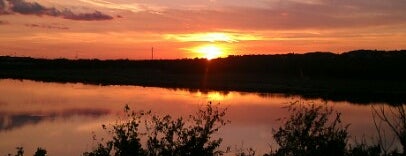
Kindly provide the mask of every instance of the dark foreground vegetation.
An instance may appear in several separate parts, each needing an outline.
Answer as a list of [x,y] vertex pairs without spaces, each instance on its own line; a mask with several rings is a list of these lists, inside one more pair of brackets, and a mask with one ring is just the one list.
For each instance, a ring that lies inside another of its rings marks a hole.
[[181,88],[206,91],[211,90],[261,92],[268,92],[300,95],[306,98],[322,98],[330,100],[344,100],[356,103],[384,102],[394,104],[401,104],[406,102],[406,54],[406,50],[398,51],[381,51],[359,50],[338,54],[323,52],[316,52],[304,54],[258,55],[232,56],[212,60],[200,59],[156,60],[141,60],[137,61],[127,60],[78,60],[56,59],[51,60],[20,57],[10,57],[6,56],[0,57],[0,78],[29,79],[43,81],[66,82],[77,82],[106,85],[113,84],[151,86]]
[[[372,109],[377,135],[374,142],[368,144],[365,140],[353,143],[349,143],[350,136],[348,132],[349,124],[345,124],[341,122],[341,114],[335,111],[330,107],[326,105],[303,104],[295,102],[285,108],[291,113],[287,117],[280,119],[282,126],[270,132],[278,145],[270,149],[268,153],[264,154],[257,154],[253,148],[232,150],[228,147],[224,150],[221,149],[222,138],[216,138],[215,135],[222,127],[230,122],[223,118],[226,114],[226,110],[210,103],[198,111],[197,113],[186,118],[181,117],[173,119],[170,115],[162,116],[153,115],[150,111],[132,111],[127,105],[124,110],[125,116],[112,125],[103,125],[102,128],[109,132],[110,138],[97,139],[95,135],[93,140],[98,143],[92,150],[81,154],[84,156],[159,156],[163,155],[172,156],[210,156],[221,155],[252,156],[256,155],[273,156],[376,156],[384,155],[399,156],[405,155],[406,150],[406,106],[389,107],[389,111],[382,107],[373,107]],[[391,139],[392,136],[383,135],[382,124],[389,126],[394,135],[394,141],[398,142],[403,149],[399,150],[391,144],[387,144],[387,139]],[[38,148],[34,156],[45,156],[47,152],[44,148]],[[17,152],[16,156],[24,156],[24,151],[22,147],[17,147]],[[141,142],[146,139],[146,143]]]

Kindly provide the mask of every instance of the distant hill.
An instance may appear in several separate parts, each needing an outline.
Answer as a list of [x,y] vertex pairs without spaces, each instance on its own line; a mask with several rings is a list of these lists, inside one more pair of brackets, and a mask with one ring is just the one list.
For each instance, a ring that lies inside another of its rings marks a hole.
[[79,82],[97,84],[122,84],[165,87],[188,88],[207,90],[229,90],[263,92],[274,92],[292,94],[299,94],[306,97],[317,97],[340,100],[356,100],[363,103],[382,101],[392,101],[392,103],[401,103],[405,101],[406,93],[406,50],[394,51],[358,50],[339,54],[328,52],[314,52],[301,54],[252,55],[232,56],[210,60],[200,59],[156,60],[108,60],[86,59],[75,60],[61,59],[39,59],[24,57],[18,57],[0,56],[0,78],[31,79],[45,81],[68,82]]

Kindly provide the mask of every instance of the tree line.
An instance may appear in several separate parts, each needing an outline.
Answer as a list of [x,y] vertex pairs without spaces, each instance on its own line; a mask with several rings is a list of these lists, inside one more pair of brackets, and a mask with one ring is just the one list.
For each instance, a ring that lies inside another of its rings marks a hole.
[[360,78],[384,80],[401,80],[405,78],[404,69],[406,62],[406,50],[394,51],[359,50],[339,54],[328,52],[313,52],[302,54],[288,53],[290,54],[262,55],[231,55],[225,58],[221,58],[210,60],[196,58],[192,59],[160,60],[130,60],[126,59],[114,60],[82,59],[75,60],[63,59],[37,59],[26,57],[16,57],[0,56],[0,68],[5,69],[17,69],[21,68],[30,69],[57,69],[66,70],[70,69],[81,70],[90,70],[111,69],[127,71],[159,72],[163,73],[186,74],[227,73],[260,74],[264,76],[268,75],[304,78],[315,78],[319,77],[356,79]]
[[25,57],[14,57],[4,56],[0,57],[0,78],[27,79],[42,81],[63,82],[78,82],[91,84],[114,85],[133,85],[193,89],[198,89],[204,91],[210,90],[278,93],[300,95],[306,98],[321,98],[336,101],[346,101],[363,104],[384,102],[396,105],[404,103],[406,94],[406,69],[406,50],[392,51],[358,50],[339,54],[327,52],[316,52],[301,54],[251,55],[233,56],[209,60],[200,58],[190,59],[162,60],[130,60],[126,59],[116,60],[79,59],[75,60],[61,59],[37,59]]

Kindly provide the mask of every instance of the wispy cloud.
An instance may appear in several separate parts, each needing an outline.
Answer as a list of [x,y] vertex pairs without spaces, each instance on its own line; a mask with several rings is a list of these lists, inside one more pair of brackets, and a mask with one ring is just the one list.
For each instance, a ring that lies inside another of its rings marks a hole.
[[182,23],[187,24],[189,29],[197,28],[195,29],[218,30],[224,29],[241,30],[290,30],[313,29],[356,29],[368,27],[375,27],[397,25],[402,24],[406,24],[406,5],[403,5],[404,2],[398,0],[376,1],[368,1],[364,0],[350,1],[345,0],[345,2],[339,1],[325,1],[327,2],[312,1],[315,3],[301,3],[294,1],[281,1],[269,3],[269,7],[265,8],[243,7],[224,7],[216,9],[187,10],[173,9],[169,9],[165,11],[166,15],[171,17]]
[[143,11],[142,7],[138,5],[119,4],[118,4],[102,0],[80,0],[80,1],[91,4],[95,6],[97,6],[112,9],[117,9],[128,10],[134,12],[136,12]]
[[[57,9],[53,7],[46,7],[36,2],[28,2],[24,0],[0,0],[0,8],[2,8],[3,12],[6,13],[17,13],[27,15],[37,15],[39,16],[44,15],[56,17],[61,17],[66,19],[77,20],[84,20],[88,21],[97,20],[109,20],[113,19],[113,17],[109,15],[103,13],[99,11],[95,11],[90,13],[75,13],[71,11],[72,10],[66,8],[62,10]],[[0,13],[2,12],[1,10]]]
[[164,35],[164,38],[168,40],[175,40],[183,42],[230,42],[228,43],[234,42],[254,40],[261,40],[261,37],[252,35],[245,34],[231,33],[211,32],[213,33],[204,33],[184,34],[168,34]]
[[150,11],[154,12],[162,10],[162,7],[159,7],[154,5],[148,4],[150,5],[145,5],[138,3],[127,4],[119,3],[114,3],[109,1],[101,0],[79,0],[79,1],[87,3],[96,6],[111,9],[116,9],[129,11],[133,12]]
[[69,29],[68,27],[64,26],[57,25],[55,24],[51,25],[39,24],[25,24],[26,27],[37,28],[53,29],[65,30]]

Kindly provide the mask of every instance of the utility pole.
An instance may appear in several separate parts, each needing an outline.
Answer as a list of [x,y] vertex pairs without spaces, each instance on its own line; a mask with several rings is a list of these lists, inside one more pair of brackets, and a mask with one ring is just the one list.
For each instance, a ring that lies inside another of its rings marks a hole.
[[154,57],[154,47],[152,47],[151,50],[151,58],[153,61]]

